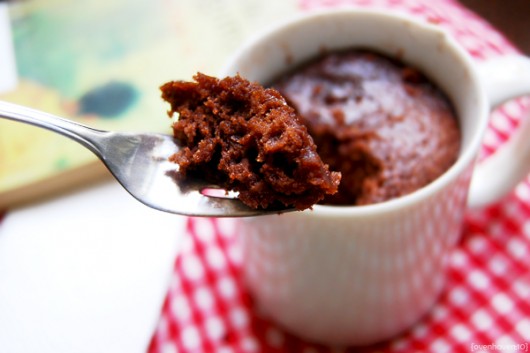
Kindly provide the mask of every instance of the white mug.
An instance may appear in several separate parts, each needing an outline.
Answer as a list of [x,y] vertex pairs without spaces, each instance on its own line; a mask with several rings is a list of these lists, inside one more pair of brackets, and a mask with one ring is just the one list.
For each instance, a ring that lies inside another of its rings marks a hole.
[[250,80],[266,83],[292,67],[320,53],[322,49],[365,48],[393,56],[421,70],[447,94],[455,107],[462,132],[461,151],[455,164],[435,181],[411,194],[382,203],[364,206],[338,206],[316,205],[313,210],[241,220],[240,231],[244,262],[242,267],[244,278],[261,311],[288,330],[304,338],[328,344],[367,344],[389,338],[408,328],[430,309],[443,288],[447,260],[459,237],[466,207],[483,205],[501,197],[527,175],[530,163],[530,131],[530,124],[527,120],[513,138],[497,154],[475,167],[475,162],[492,107],[508,99],[530,93],[530,60],[521,56],[505,56],[486,63],[475,63],[461,46],[448,34],[434,24],[419,22],[411,17],[372,10],[342,9],[309,14],[283,24],[255,37],[236,54],[222,72],[223,76],[238,73]]

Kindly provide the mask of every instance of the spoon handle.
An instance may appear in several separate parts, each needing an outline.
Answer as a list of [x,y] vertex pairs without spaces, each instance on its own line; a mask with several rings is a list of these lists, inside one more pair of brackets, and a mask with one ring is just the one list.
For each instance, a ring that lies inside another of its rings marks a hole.
[[28,124],[49,130],[70,138],[75,141],[81,144],[99,156],[100,154],[100,147],[102,140],[108,132],[91,128],[73,121],[61,118],[54,115],[26,107],[2,101],[0,101],[0,118],[11,120]]

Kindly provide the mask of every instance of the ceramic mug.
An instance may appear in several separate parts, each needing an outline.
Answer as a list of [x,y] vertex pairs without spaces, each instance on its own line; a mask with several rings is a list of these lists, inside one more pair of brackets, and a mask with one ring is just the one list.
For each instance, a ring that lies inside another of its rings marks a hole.
[[530,61],[522,56],[505,56],[486,63],[476,63],[453,38],[434,24],[420,22],[408,16],[370,10],[343,9],[309,14],[283,24],[254,38],[237,53],[223,70],[222,75],[240,74],[250,80],[266,83],[292,67],[323,52],[346,48],[366,48],[392,56],[421,70],[449,96],[457,113],[462,133],[462,146],[458,159],[452,167],[432,183],[411,194],[382,203],[364,206],[335,206],[317,205],[311,210],[286,214],[253,218],[241,221],[241,238],[244,260],[243,273],[245,280],[261,311],[290,331],[304,338],[330,344],[367,344],[388,338],[408,328],[430,309],[443,288],[447,259],[459,237],[466,207],[486,204],[502,196],[527,175],[530,164],[530,138],[530,125],[527,121],[498,155],[475,167],[475,162],[492,107],[508,99],[524,94],[530,94]]

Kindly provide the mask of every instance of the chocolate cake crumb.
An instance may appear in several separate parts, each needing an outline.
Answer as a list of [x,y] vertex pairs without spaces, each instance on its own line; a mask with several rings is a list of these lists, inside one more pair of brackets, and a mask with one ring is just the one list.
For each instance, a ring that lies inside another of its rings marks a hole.
[[179,165],[178,178],[200,178],[226,189],[239,192],[239,199],[251,208],[293,207],[299,210],[307,209],[324,198],[337,192],[341,173],[330,171],[318,155],[312,138],[294,110],[275,89],[265,88],[256,83],[251,83],[238,75],[221,79],[199,73],[194,76],[194,82],[172,81],[161,86],[162,98],[170,104],[169,117],[178,114],[178,119],[173,124],[174,135],[182,148],[169,159]]

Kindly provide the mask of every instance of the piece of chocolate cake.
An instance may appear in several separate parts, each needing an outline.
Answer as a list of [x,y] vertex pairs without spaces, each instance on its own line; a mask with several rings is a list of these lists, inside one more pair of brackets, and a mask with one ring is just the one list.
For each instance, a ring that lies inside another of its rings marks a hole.
[[317,153],[315,144],[298,116],[277,91],[246,80],[239,76],[219,79],[199,73],[194,78],[194,82],[175,81],[166,83],[161,87],[163,99],[170,103],[171,108],[167,113],[171,117],[178,112],[178,118],[173,125],[174,134],[182,148],[169,159],[179,165],[178,178],[200,178],[226,189],[239,192],[239,200],[253,208],[293,207],[299,210],[309,208],[329,195],[337,193],[340,176],[338,172],[330,172]]

